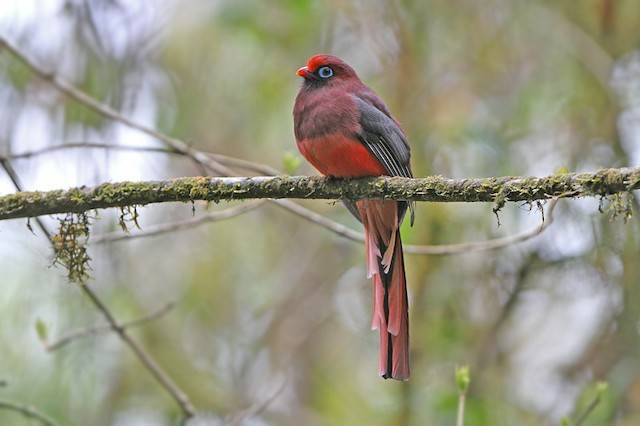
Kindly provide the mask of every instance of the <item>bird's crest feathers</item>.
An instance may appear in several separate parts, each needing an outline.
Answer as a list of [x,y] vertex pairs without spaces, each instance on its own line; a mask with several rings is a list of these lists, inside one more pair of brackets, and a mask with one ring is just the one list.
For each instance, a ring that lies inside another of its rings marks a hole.
[[346,62],[335,56],[327,54],[317,54],[310,58],[307,63],[307,68],[310,73],[315,73],[322,67],[327,66],[333,69],[338,77],[357,77],[356,73]]

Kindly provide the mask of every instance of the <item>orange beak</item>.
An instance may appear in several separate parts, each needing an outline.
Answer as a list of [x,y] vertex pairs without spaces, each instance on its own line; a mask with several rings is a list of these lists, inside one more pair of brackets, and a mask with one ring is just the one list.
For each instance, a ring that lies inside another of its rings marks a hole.
[[309,77],[311,73],[309,71],[308,67],[304,66],[297,70],[296,74],[301,77],[306,78],[308,78]]

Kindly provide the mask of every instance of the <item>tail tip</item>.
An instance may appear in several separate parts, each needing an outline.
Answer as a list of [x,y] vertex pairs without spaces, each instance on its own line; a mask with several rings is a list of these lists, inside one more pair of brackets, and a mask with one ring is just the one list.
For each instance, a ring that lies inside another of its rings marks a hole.
[[387,372],[383,372],[379,374],[384,380],[391,379],[405,382],[409,380],[409,375],[401,374],[394,374]]

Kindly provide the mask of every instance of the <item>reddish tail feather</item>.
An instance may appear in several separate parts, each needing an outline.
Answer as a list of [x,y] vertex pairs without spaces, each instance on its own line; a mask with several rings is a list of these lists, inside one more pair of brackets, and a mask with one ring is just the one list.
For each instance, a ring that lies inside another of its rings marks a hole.
[[374,309],[372,328],[380,330],[380,362],[379,375],[386,379],[408,380],[410,376],[409,357],[408,303],[402,246],[399,228],[398,205],[396,201],[379,201],[369,200],[356,203],[365,228],[368,274],[374,281]]

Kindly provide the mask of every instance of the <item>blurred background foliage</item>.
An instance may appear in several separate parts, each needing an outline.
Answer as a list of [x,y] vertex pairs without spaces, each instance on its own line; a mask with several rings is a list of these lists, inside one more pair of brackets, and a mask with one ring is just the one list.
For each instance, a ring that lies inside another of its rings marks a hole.
[[[583,425],[640,424],[639,262],[640,232],[637,214],[625,223],[605,213],[609,200],[588,199],[559,202],[552,227],[534,239],[498,250],[438,257],[407,255],[412,341],[412,380],[404,384],[377,378],[378,335],[370,330],[371,285],[365,277],[364,248],[271,204],[226,221],[154,236],[90,245],[92,287],[121,321],[144,316],[171,301],[177,304],[168,314],[130,332],[190,397],[200,412],[189,424],[363,424],[454,425],[458,397],[454,377],[455,366],[469,364],[472,378],[467,400],[466,425],[558,425],[563,415],[575,420],[592,400],[596,380],[608,381],[609,391]],[[297,163],[290,111],[300,83],[295,71],[314,53],[333,53],[347,60],[365,81],[382,95],[410,137],[414,175],[439,174],[454,178],[553,173],[639,165],[640,153],[640,3],[635,0],[544,1],[476,0],[216,1],[33,0],[0,4],[0,34],[44,68],[133,119],[201,149],[283,169]],[[50,267],[52,251],[41,231],[30,232],[24,220],[0,222],[2,289],[0,300],[0,397],[36,407],[62,424],[123,425],[176,424],[181,410],[112,332],[76,340],[53,352],[46,352],[35,328],[38,321],[50,342],[76,329],[104,323],[104,319],[59,267]],[[120,180],[157,179],[204,173],[187,158],[162,153],[86,147],[48,150],[67,143],[163,148],[162,143],[93,112],[40,80],[5,49],[0,52],[0,155],[9,158],[25,189],[42,190]],[[419,204],[415,227],[402,229],[405,243],[435,245],[485,240],[518,232],[541,223],[536,206],[509,205],[500,213],[500,227],[488,204]],[[190,205],[139,207],[140,234],[153,225],[191,219]],[[357,230],[359,226],[341,206],[316,200],[299,203]],[[93,236],[119,230],[117,211],[100,211],[91,228]],[[0,410],[1,424],[37,424],[15,412]],[[194,205],[196,217],[231,205]],[[2,171],[0,190],[8,194],[16,189]],[[57,227],[56,218],[43,218],[51,231]],[[297,174],[316,173],[302,162]]]

